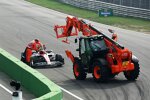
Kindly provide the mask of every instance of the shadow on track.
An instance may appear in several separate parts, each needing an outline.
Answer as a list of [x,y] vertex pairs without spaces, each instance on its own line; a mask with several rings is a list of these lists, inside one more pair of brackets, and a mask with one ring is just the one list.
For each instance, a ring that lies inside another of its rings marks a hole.
[[63,65],[61,66],[46,66],[34,67],[34,69],[49,69],[54,68],[58,68],[65,67]]
[[73,86],[75,86],[70,88],[72,90],[76,89],[74,90],[78,90],[79,88],[79,90],[84,88],[89,89],[110,89],[123,86],[127,85],[131,83],[136,83],[136,81],[129,81],[125,79],[126,80],[117,79],[115,78],[108,81],[104,83],[98,83],[93,80],[93,78],[88,78],[85,80],[80,80],[72,79],[64,81],[62,82],[65,84],[60,86],[65,87],[67,87],[65,85],[69,85],[69,84]]

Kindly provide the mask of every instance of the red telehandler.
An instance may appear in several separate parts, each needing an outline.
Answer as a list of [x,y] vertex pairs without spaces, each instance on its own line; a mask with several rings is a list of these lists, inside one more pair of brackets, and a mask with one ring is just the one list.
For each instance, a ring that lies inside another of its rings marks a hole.
[[[79,46],[80,47],[75,50],[79,52],[79,57],[76,57],[68,50],[65,51],[68,58],[70,58],[73,64],[73,72],[76,79],[80,80],[84,80],[86,77],[87,73],[92,73],[94,80],[98,82],[103,82],[118,75],[120,72],[124,72],[125,77],[129,80],[136,80],[139,75],[140,70],[138,58],[131,54],[133,53],[127,49],[116,42],[117,37],[114,33],[112,38],[110,38],[92,26],[81,19],[79,19],[75,17],[69,17],[69,15],[66,19],[66,24],[65,26],[61,26],[57,25],[53,27],[56,33],[57,38],[61,38],[66,37],[66,38],[67,39],[62,41],[68,43],[68,42],[67,38],[71,36],[77,36],[78,32],[82,32],[83,36],[80,37],[75,39],[75,43],[79,42]],[[58,30],[62,30],[60,34]],[[114,31],[110,30],[109,31],[113,33],[113,32]],[[74,28],[75,32],[72,32]]]

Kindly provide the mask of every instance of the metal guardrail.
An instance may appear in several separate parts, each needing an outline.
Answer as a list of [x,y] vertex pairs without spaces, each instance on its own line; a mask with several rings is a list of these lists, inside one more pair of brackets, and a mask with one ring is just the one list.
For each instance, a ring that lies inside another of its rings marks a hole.
[[127,6],[132,7],[146,9],[150,9],[150,0],[97,0],[95,1],[100,1],[104,2],[111,3],[119,5]]
[[120,5],[109,3],[104,2],[100,1],[92,0],[58,0],[61,2],[72,5],[73,6],[74,6],[90,10],[97,11],[100,9],[106,9],[110,8],[113,9],[113,13],[114,15],[125,16],[135,17],[139,18],[150,19],[150,11],[149,9],[145,9],[130,7]]

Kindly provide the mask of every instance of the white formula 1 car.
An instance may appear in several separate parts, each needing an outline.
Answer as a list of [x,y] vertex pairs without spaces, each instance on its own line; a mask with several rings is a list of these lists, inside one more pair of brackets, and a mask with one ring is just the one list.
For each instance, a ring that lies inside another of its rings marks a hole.
[[[55,67],[64,65],[64,58],[59,54],[55,54],[51,51],[53,50],[49,51],[42,50],[38,52],[33,52],[31,57],[30,60],[30,64],[29,65],[34,68],[37,67]],[[25,64],[26,63],[25,60],[25,54],[23,53],[21,53],[21,62],[22,60]]]

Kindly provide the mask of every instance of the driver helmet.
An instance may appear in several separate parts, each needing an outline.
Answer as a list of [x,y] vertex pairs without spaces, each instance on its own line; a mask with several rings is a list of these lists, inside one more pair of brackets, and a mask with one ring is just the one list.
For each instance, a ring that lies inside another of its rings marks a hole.
[[39,43],[39,39],[35,39],[33,40],[37,43]]

